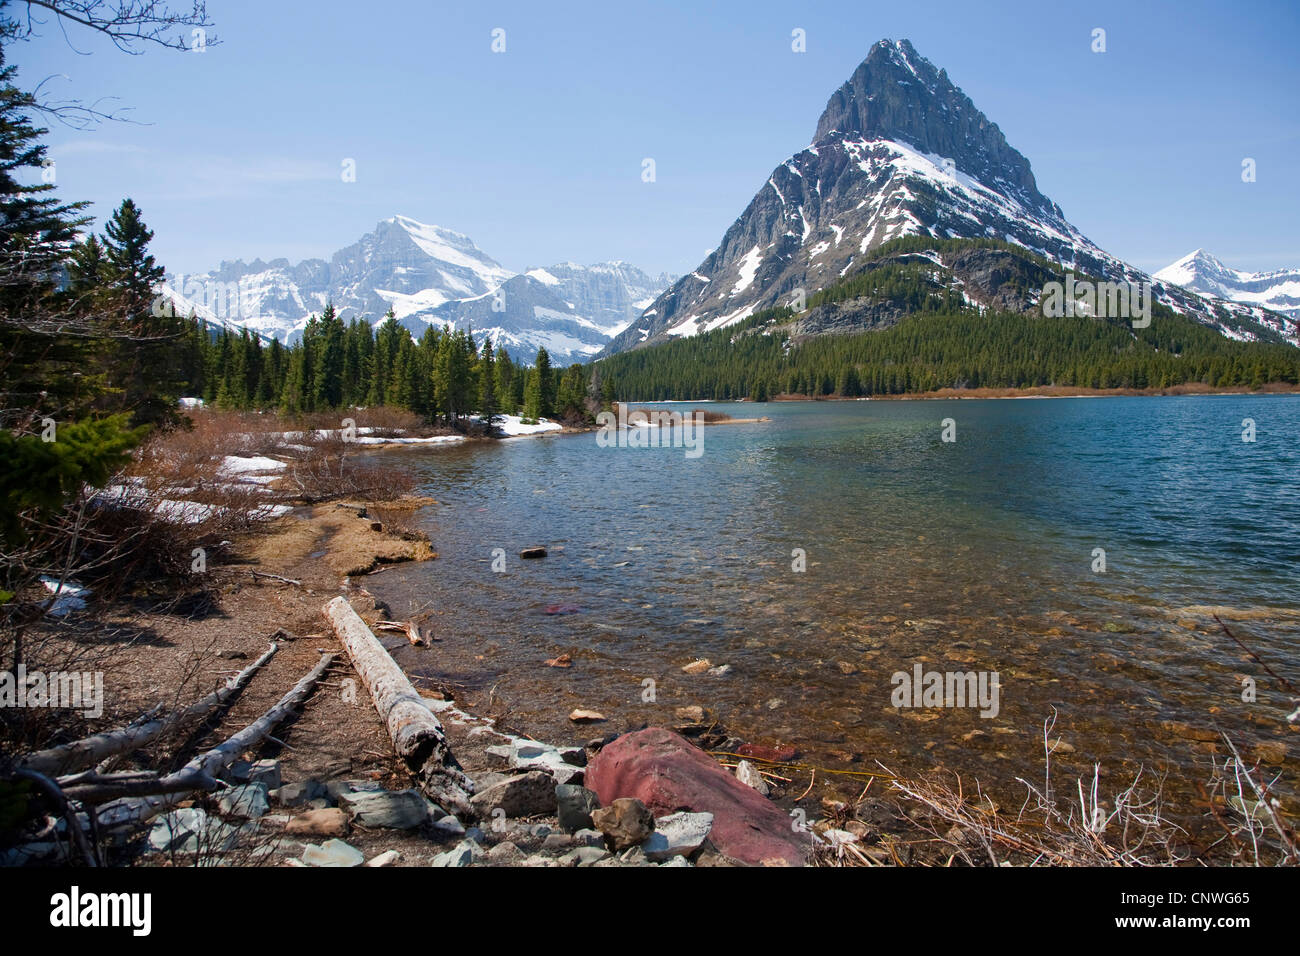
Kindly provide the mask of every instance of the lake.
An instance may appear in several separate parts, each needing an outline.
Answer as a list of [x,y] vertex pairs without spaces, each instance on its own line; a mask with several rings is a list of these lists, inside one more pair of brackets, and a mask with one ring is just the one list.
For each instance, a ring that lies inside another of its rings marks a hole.
[[[1229,732],[1248,757],[1263,743],[1272,761],[1287,744],[1293,761],[1300,739],[1287,724],[1288,693],[1219,628],[1215,613],[1274,670],[1300,685],[1300,398],[1292,395],[1028,400],[886,401],[684,405],[772,421],[707,427],[698,458],[678,448],[601,448],[593,432],[377,453],[418,473],[422,492],[439,501],[415,517],[441,556],[432,563],[396,566],[365,582],[400,618],[433,607],[440,644],[401,652],[404,665],[458,688],[472,705],[502,713],[511,726],[560,743],[650,724],[674,725],[674,708],[697,704],[739,739],[797,747],[800,761],[830,771],[888,769],[906,775],[941,768],[977,779],[1002,803],[1017,806],[1026,791],[1016,778],[1043,779],[1043,722],[1056,714],[1058,787],[1102,763],[1106,787],[1144,768],[1168,773],[1167,791],[1186,810],[1224,750],[1216,729]],[[998,673],[996,717],[973,707],[895,707],[895,673],[911,674],[921,671]],[[609,722],[577,729],[566,718],[572,707],[596,708]],[[696,657],[731,668],[722,676],[681,672]],[[519,550],[538,543],[551,549],[545,560],[519,560]],[[845,793],[861,791],[863,778],[838,775]],[[568,653],[572,668],[548,668],[543,661]],[[956,441],[942,441],[942,420],[952,418]],[[1256,681],[1255,701],[1243,700],[1243,678]],[[1244,418],[1255,423],[1255,442],[1243,441]],[[505,571],[492,570],[497,547],[505,553]]]

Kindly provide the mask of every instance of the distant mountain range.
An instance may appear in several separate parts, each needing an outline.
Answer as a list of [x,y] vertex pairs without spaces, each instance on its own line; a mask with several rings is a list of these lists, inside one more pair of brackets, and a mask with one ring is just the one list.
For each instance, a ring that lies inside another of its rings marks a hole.
[[1153,277],[1164,282],[1176,285],[1210,298],[1224,299],[1268,309],[1286,315],[1295,320],[1300,320],[1300,269],[1285,269],[1268,272],[1253,273],[1231,269],[1205,250],[1199,249],[1155,273]]
[[[357,315],[377,324],[389,309],[417,336],[432,324],[484,332],[527,362],[544,346],[557,364],[585,360],[731,326],[769,307],[792,305],[861,272],[883,244],[906,236],[934,239],[934,249],[911,249],[908,255],[933,261],[932,290],[977,308],[1041,314],[1042,281],[1055,281],[1051,263],[1081,277],[1131,284],[1150,283],[1153,300],[1234,340],[1300,343],[1300,270],[1255,274],[1233,271],[1200,250],[1151,277],[1097,246],[1067,220],[1059,206],[1039,191],[1029,162],[959,88],[906,41],[881,40],[830,99],[815,127],[813,142],[777,166],[705,260],[683,277],[653,276],[620,261],[587,266],[565,263],[512,274],[461,234],[397,215],[328,260],[229,262],[202,276],[168,277],[178,307],[288,341],[299,335],[309,316],[332,302],[345,319]],[[801,335],[881,329],[902,319],[908,305],[843,301],[801,317]],[[937,246],[949,240],[999,240],[1047,262],[1031,269],[1004,251]],[[237,292],[237,309],[213,307],[223,290]]]
[[[1152,278],[1095,245],[1068,221],[1059,207],[1039,191],[1028,160],[1009,145],[1001,132],[946,75],[918,53],[908,41],[881,40],[829,101],[816,126],[812,143],[776,167],[749,204],[701,264],[667,288],[640,317],[609,343],[604,355],[729,326],[769,307],[787,305],[833,284],[860,267],[866,254],[892,239],[908,236],[1004,240],[1080,274],[1114,282],[1152,282],[1153,299],[1232,338],[1297,342],[1295,318],[1267,310],[1266,303],[1208,299],[1162,277]],[[950,270],[946,272],[968,304],[1002,308],[1015,301],[1027,312],[1037,308],[1039,289],[1003,287],[1021,275],[993,269],[980,288],[964,287]],[[833,331],[878,328],[877,316],[855,313],[851,305],[841,309]]]
[[377,325],[389,310],[417,337],[430,325],[473,329],[480,343],[485,333],[499,346],[504,344],[517,360],[532,362],[539,347],[546,347],[554,364],[589,360],[630,323],[674,278],[665,274],[654,277],[629,264],[617,261],[588,265],[564,263],[514,274],[492,259],[463,234],[398,215],[378,223],[374,230],[327,259],[309,259],[293,265],[286,259],[223,262],[218,269],[200,275],[168,276],[163,290],[183,315],[192,312],[212,321],[246,327],[268,338],[291,342],[299,337],[309,317],[331,302],[345,320],[358,316]]

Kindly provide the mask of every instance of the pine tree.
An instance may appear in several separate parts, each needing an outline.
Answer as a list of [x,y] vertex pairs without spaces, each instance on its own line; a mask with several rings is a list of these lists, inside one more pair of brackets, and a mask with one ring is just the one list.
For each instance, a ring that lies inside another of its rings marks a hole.
[[556,393],[556,385],[553,371],[551,367],[549,355],[545,348],[539,348],[535,364],[537,383],[537,394],[536,399],[537,415],[530,417],[549,417],[555,413]]
[[46,147],[40,140],[48,131],[32,124],[31,115],[36,105],[35,98],[13,85],[17,67],[4,65],[4,49],[0,46],[0,278],[0,313],[15,315],[11,310],[49,291],[57,280],[57,273],[79,231],[91,221],[80,214],[89,204],[85,202],[63,203],[54,198],[55,184],[47,179]]
[[494,432],[499,416],[499,409],[496,390],[497,380],[493,348],[490,336],[485,336],[480,362],[479,375],[480,390],[479,395],[479,408],[481,417],[490,432]]
[[145,314],[153,300],[156,286],[162,281],[165,271],[146,250],[154,234],[145,225],[134,201],[127,197],[114,212],[105,228],[104,253],[112,283],[124,296],[124,305],[129,317],[139,317]]
[[313,342],[313,407],[317,410],[334,410],[343,404],[345,351],[345,327],[331,303],[326,305],[319,320]]

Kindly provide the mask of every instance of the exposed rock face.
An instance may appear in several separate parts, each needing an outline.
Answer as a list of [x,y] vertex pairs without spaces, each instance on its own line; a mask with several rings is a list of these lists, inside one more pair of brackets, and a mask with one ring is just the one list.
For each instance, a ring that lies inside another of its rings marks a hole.
[[1028,160],[1008,144],[997,125],[988,119],[965,94],[950,82],[944,69],[937,70],[904,39],[895,44],[885,40],[876,44],[849,80],[832,95],[817,125],[814,143],[837,135],[901,141],[954,160],[957,168],[1019,201],[1026,208],[1060,218],[1061,210],[1038,191]]
[[[918,54],[907,40],[878,42],[849,80],[832,95],[817,125],[813,143],[777,166],[707,259],[664,291],[602,354],[727,327],[771,306],[803,307],[799,302],[860,268],[866,254],[890,240],[906,236],[945,238],[993,238],[1019,245],[1078,274],[1111,281],[1142,282],[1151,278],[1096,246],[1067,221],[1059,207],[1039,191],[1027,159],[1008,144],[1001,132],[946,75]],[[1295,336],[1295,323],[1285,326],[1260,308],[1208,302],[1173,285],[1156,283],[1154,298],[1198,320],[1239,337]],[[833,314],[809,320],[809,332],[866,330],[893,321],[897,316],[867,312],[855,328],[850,307],[842,305]],[[998,307],[996,288],[989,301],[976,304]]]
[[710,757],[678,735],[661,728],[650,728],[623,736],[604,747],[588,766],[587,784],[606,806],[622,797],[638,797],[654,814],[667,815],[683,810],[714,815],[707,839],[724,855],[749,864],[779,862],[802,866],[812,846],[808,837],[795,832],[789,817],[778,807],[736,779]]

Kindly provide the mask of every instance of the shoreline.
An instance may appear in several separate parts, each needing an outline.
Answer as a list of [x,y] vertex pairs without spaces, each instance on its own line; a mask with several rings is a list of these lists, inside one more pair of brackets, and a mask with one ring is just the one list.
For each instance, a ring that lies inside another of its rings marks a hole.
[[[758,403],[750,399],[679,399],[638,402],[638,405],[663,405],[706,404],[721,405],[834,402],[962,400],[1076,398],[1143,397],[1257,396],[1264,397],[1300,395],[1300,386],[1287,383],[1273,383],[1257,389],[1209,386],[1198,383],[1147,389],[1119,388],[1102,389],[1068,386],[1037,386],[1021,389],[985,387],[970,389],[941,389],[933,391],[848,397],[835,395],[809,396],[784,393],[772,397],[765,403]],[[736,419],[736,423],[760,421],[762,419]]]

